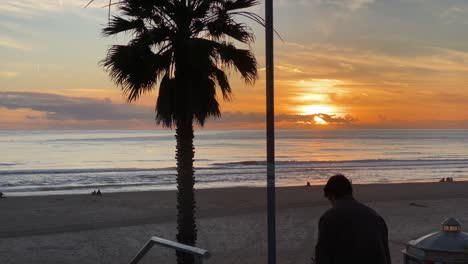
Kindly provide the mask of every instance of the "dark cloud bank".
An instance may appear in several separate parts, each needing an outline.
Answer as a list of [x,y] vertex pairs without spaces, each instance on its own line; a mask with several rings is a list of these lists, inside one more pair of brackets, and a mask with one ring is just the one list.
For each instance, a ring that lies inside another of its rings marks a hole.
[[[154,122],[154,110],[148,107],[144,107],[131,104],[120,104],[114,103],[109,99],[98,99],[86,97],[75,97],[45,93],[23,92],[0,92],[0,106],[11,110],[22,109],[30,109],[45,113],[46,119],[58,122],[67,120],[80,121],[92,121],[101,120],[118,122],[128,120],[139,120],[147,123]],[[319,114],[315,115],[276,115],[276,122],[289,122],[293,123],[302,122],[306,123],[314,120],[314,116],[318,116],[330,124],[350,124],[356,121],[353,117],[341,117],[324,114]],[[245,123],[262,125],[265,121],[265,115],[260,113],[225,112],[221,118],[215,121],[218,124],[236,124]],[[34,120],[34,117],[29,118]]]
[[[351,124],[359,121],[349,115],[343,117],[334,115],[322,114],[304,115],[287,115],[281,114],[275,116],[275,122],[289,122],[293,123],[304,122],[302,123],[312,122],[316,116],[319,117],[325,121],[330,124],[341,125]],[[252,113],[232,112],[223,113],[222,117],[219,121],[223,123],[265,123],[265,115],[260,113]]]
[[85,97],[73,97],[44,93],[18,92],[0,92],[0,106],[11,110],[22,109],[31,109],[37,111],[44,112],[48,120],[74,120],[83,121],[106,120],[114,120],[118,121],[136,119],[152,119],[154,115],[149,108],[128,104],[113,104],[110,99],[103,99],[103,100]]
[[[48,120],[46,127],[39,128],[59,129],[101,129],[142,128],[157,128],[154,119],[155,115],[154,108],[128,104],[113,103],[110,99],[99,99],[87,97],[76,97],[45,93],[23,92],[0,92],[0,107],[12,110],[23,109],[30,109],[44,113],[45,117],[39,118]],[[311,127],[316,116],[327,122],[331,127],[354,128],[468,128],[468,120],[421,120],[416,122],[408,120],[390,120],[382,117],[380,124],[367,125],[360,122],[352,116],[340,116],[323,114],[307,115],[288,115],[280,114],[275,117],[276,123],[282,123],[281,127],[302,128]],[[221,118],[207,123],[208,127],[242,128],[243,127],[260,128],[265,126],[265,115],[261,113],[229,112],[224,112]],[[40,123],[37,116],[29,116],[24,128],[33,128],[35,123]],[[9,123],[0,116],[0,128],[9,130]]]

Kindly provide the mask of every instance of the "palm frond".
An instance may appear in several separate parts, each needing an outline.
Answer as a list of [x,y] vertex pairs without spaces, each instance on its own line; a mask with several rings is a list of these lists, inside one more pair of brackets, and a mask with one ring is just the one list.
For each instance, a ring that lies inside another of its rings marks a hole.
[[232,90],[229,82],[228,77],[224,71],[220,69],[215,66],[214,65],[211,69],[211,73],[212,77],[216,80],[221,91],[224,99],[228,101],[232,100],[231,99],[231,96]]
[[208,12],[213,4],[213,2],[212,1],[208,1],[202,0],[203,1],[198,1],[198,3],[195,3],[195,6],[193,12],[193,17],[196,18],[204,18],[208,13]]
[[[261,26],[266,27],[266,23],[264,19],[260,16],[256,14],[251,12],[241,11],[236,11],[238,12],[233,12],[229,14],[242,16],[251,20],[261,25]],[[284,43],[285,41],[276,29],[273,29],[274,32],[280,40]]]
[[101,7],[106,8],[106,7],[108,8],[112,6],[116,6],[124,3],[125,1],[123,0],[115,2],[112,2],[112,0],[110,0],[109,3]]
[[244,9],[252,7],[259,4],[260,2],[256,0],[226,0],[224,3],[223,8],[228,11],[240,9]]
[[139,96],[153,89],[157,81],[159,76],[163,74],[167,71],[167,67],[170,63],[171,56],[169,52],[161,55],[154,54],[148,46],[124,45],[114,45],[109,50],[106,58],[101,61],[101,65],[108,71],[111,78],[117,85],[121,86],[124,93],[125,93],[129,102],[134,101],[139,98]]
[[219,104],[216,98],[216,84],[212,79],[207,76],[200,76],[200,78],[197,78],[195,84],[198,89],[196,94],[197,100],[194,100],[193,109],[192,109],[195,119],[200,126],[204,126],[207,117],[219,117],[221,114]]
[[94,2],[96,0],[91,0],[83,7],[86,8],[90,5],[90,4]]
[[[113,5],[117,5],[123,2],[123,1],[118,2],[116,3],[112,3],[112,0],[109,0],[108,4],[102,7],[108,7],[108,21],[112,20],[111,19],[111,6]],[[90,6],[90,4],[94,2],[96,0],[91,0],[83,7],[86,8],[88,8],[86,7]]]
[[[244,17],[265,26],[264,20],[259,15],[241,10],[258,4],[258,0],[189,0],[189,6],[180,0],[112,0],[107,7],[116,6],[119,14],[110,18],[109,23],[101,32],[105,37],[127,32],[133,33],[128,45],[116,45],[109,48],[107,56],[100,62],[114,82],[121,88],[129,101],[134,101],[144,94],[159,86],[159,92],[156,104],[156,123],[168,127],[176,126],[179,120],[192,120],[203,126],[208,117],[217,117],[221,115],[217,92],[226,100],[231,100],[232,89],[228,77],[228,70],[237,71],[247,83],[253,83],[257,77],[257,62],[251,50],[236,48],[231,41],[249,44],[254,41],[254,36],[250,27],[246,24],[235,21],[234,17]],[[179,34],[188,27],[189,35]]]
[[125,16],[134,17],[138,18],[143,19],[151,18],[155,13],[158,7],[166,3],[169,3],[169,1],[161,0],[125,0],[119,7],[119,8]]
[[195,38],[190,40],[200,46],[204,46],[208,49],[215,51],[214,59],[218,62],[222,63],[226,68],[233,68],[239,72],[247,83],[253,83],[257,78],[258,73],[257,68],[258,65],[254,55],[250,50],[236,48],[232,43],[226,42],[217,42],[217,41],[200,38]]
[[113,16],[111,20],[109,22],[108,26],[103,29],[102,33],[105,37],[124,32],[134,30],[132,31],[142,32],[146,30],[145,24],[144,21],[138,18],[133,20],[128,20],[121,17],[115,16]]
[[216,47],[217,52],[222,63],[228,67],[234,67],[242,76],[247,83],[253,83],[257,78],[257,63],[256,59],[254,55],[250,50],[242,49],[238,49],[230,43],[225,43],[219,44]]
[[154,27],[149,29],[139,32],[135,38],[130,41],[130,45],[146,45],[150,46],[151,45],[162,46],[166,41],[170,40],[170,38],[173,33],[169,28],[165,27],[161,27],[155,28]]
[[170,78],[170,74],[166,74],[162,79],[159,86],[159,92],[156,104],[156,122],[158,125],[161,124],[166,127],[172,127],[175,123],[175,117],[176,99],[175,94],[176,84],[175,79]]
[[221,39],[225,36],[228,36],[234,39],[243,43],[248,44],[254,42],[255,38],[250,27],[243,23],[237,23],[229,19],[220,18],[206,24],[206,26],[211,36],[215,37],[217,39]]

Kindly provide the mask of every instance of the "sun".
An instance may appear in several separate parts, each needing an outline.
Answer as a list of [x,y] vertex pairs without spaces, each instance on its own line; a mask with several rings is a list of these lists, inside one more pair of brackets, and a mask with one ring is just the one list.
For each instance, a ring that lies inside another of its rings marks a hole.
[[313,120],[315,124],[320,125],[328,125],[328,124],[325,120],[318,116],[314,116],[314,120]]
[[321,125],[325,126],[330,124],[324,119],[324,116],[333,116],[336,114],[337,110],[335,107],[327,105],[323,105],[315,104],[313,105],[306,105],[298,106],[297,110],[300,115],[309,116],[311,116],[312,120],[310,120],[309,124]]
[[299,107],[298,112],[302,115],[307,115],[322,114],[326,114],[331,115],[335,113],[335,109],[334,108],[330,106],[316,105],[305,105]]

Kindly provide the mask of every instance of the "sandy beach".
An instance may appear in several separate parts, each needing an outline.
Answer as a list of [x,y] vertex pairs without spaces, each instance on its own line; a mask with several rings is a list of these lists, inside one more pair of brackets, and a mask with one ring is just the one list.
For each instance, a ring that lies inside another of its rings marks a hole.
[[[21,197],[11,197],[0,200],[0,263],[128,263],[152,235],[175,240],[175,191],[159,191],[157,192],[107,193],[100,197],[88,195],[76,195]],[[266,259],[266,190],[262,188],[229,188],[197,190],[198,212],[198,246],[209,250],[213,256],[206,263],[259,263]],[[439,229],[440,221],[449,216],[457,217],[468,229],[468,182],[424,183],[354,185],[356,197],[372,207],[385,218],[389,227],[393,263],[402,263],[402,250],[406,241]],[[322,195],[321,186],[277,188],[277,239],[279,263],[308,263],[314,252],[318,217],[330,206]],[[173,252],[165,249],[154,248],[141,263],[173,263]]]

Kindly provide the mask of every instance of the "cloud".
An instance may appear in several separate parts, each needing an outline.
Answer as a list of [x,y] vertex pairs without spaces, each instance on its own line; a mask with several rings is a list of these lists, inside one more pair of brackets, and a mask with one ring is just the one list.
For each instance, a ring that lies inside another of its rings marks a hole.
[[[310,29],[313,29],[313,35],[317,34],[322,36],[329,37],[333,36],[336,32],[341,30],[349,24],[349,21],[351,21],[359,15],[359,11],[368,8],[375,0],[308,0],[306,5],[301,8],[310,12],[304,16],[305,19],[300,20],[310,25]],[[298,1],[289,1],[286,6],[290,7],[293,6],[297,9],[298,4],[292,3]]]
[[446,23],[460,23],[460,22],[467,25],[468,21],[466,18],[468,13],[468,8],[464,7],[453,6],[446,9],[441,13],[439,17]]
[[293,67],[300,70],[305,73],[303,78],[329,78],[340,79],[352,77],[374,78],[383,79],[387,81],[389,76],[384,75],[392,72],[397,73],[392,77],[400,79],[402,83],[402,78],[407,76],[414,81],[415,77],[422,76],[427,79],[427,73],[444,73],[459,74],[468,72],[468,52],[458,50],[428,46],[420,47],[418,51],[411,54],[389,54],[383,51],[368,49],[346,47],[342,47],[335,45],[312,43],[307,45],[293,44],[287,44],[295,49],[293,53],[289,49],[279,49],[276,55],[279,62],[287,61],[295,63]]
[[[157,128],[154,121],[154,110],[150,107],[145,107],[129,104],[114,103],[109,99],[100,99],[85,97],[76,97],[45,93],[19,92],[0,92],[0,129],[135,129],[139,128],[152,129]],[[358,119],[355,115],[345,114],[337,115],[321,113],[309,115],[285,114],[277,114],[275,118],[277,128],[298,128],[302,129],[313,128],[442,128],[468,128],[468,121],[464,118],[448,114],[436,117],[436,111],[428,111],[426,115],[422,115],[417,118],[396,116],[391,113],[375,113],[376,121]],[[241,112],[225,112],[220,119],[212,119],[207,124],[207,128],[231,128],[235,129],[250,128],[264,128],[266,120],[265,114],[257,112],[253,113]],[[449,101],[453,104],[466,102],[466,96],[449,93],[436,93],[440,100]],[[324,121],[327,125],[323,126]]]
[[329,124],[339,125],[350,124],[357,122],[359,120],[349,115],[342,116],[326,114],[322,113],[317,113],[319,114],[305,115],[278,115],[276,119],[279,122],[283,121],[292,122],[296,122],[294,123],[300,122],[312,124],[313,124],[317,123],[315,121],[317,117]]
[[301,6],[324,7],[328,6],[333,7],[338,7],[350,10],[355,10],[366,7],[374,2],[374,0],[279,0],[278,3],[279,6],[293,5],[296,6],[300,5]]
[[0,23],[0,28],[4,28],[1,30],[4,32],[6,31],[12,33],[19,33],[23,35],[31,35],[35,32],[33,30],[27,29],[20,23],[3,20],[1,20]]
[[[331,125],[349,125],[358,122],[358,119],[353,117],[350,115],[345,115],[343,116],[320,113],[319,114],[305,115],[301,115],[279,114],[275,116],[275,122],[280,123],[301,124],[311,125],[316,124],[315,117],[321,118],[321,119]],[[233,112],[222,113],[222,117],[215,122],[225,123],[223,124],[230,123],[236,124],[243,123],[250,123],[263,124],[266,122],[266,118],[265,114],[261,113],[255,113]]]
[[4,36],[0,36],[0,47],[2,47],[19,50],[22,51],[30,51],[31,49],[31,47],[27,45],[21,43],[14,39]]
[[149,108],[128,104],[115,104],[109,99],[99,99],[84,97],[72,97],[45,93],[23,92],[0,92],[0,107],[6,108],[11,110],[26,109],[30,109],[36,111],[45,113],[45,118],[49,120],[59,121],[64,120],[87,121],[101,120],[116,121],[137,119],[150,121],[154,119],[154,112]]
[[[122,127],[122,124],[129,123],[137,123],[147,127],[156,127],[154,124],[154,110],[149,107],[145,107],[129,104],[122,104],[114,103],[109,99],[100,99],[85,97],[74,97],[47,93],[25,92],[0,92],[0,110],[4,109],[9,112],[10,117],[15,115],[16,125],[22,122],[26,124],[24,128],[28,126],[37,127],[37,123],[46,123],[41,128],[73,127],[74,128],[107,128]],[[344,116],[321,114],[311,115],[294,115],[280,114],[276,116],[276,121],[279,127],[288,127],[300,125],[305,126],[315,125],[316,116],[331,125],[338,126],[353,124],[358,120],[348,115]],[[265,115],[261,113],[227,112],[222,114],[221,118],[214,120],[208,123],[213,126],[230,127],[239,124],[243,125],[239,127],[262,127],[265,122]],[[6,124],[15,125],[13,121],[7,115],[2,117],[2,123]]]
[[[61,12],[68,9],[73,8],[83,8],[90,1],[86,0],[1,0],[0,5],[0,13],[4,14],[8,14],[10,16],[18,16],[24,18],[29,18],[55,12]],[[90,4],[90,8],[100,8],[104,5],[108,3],[101,0],[95,0],[95,4],[91,5]]]
[[0,4],[0,12],[11,15],[15,15],[28,16],[28,17],[38,15],[45,12],[59,11],[63,7],[58,0],[3,0]]
[[305,73],[302,70],[294,66],[294,65],[287,64],[285,65],[276,65],[275,68],[281,71],[284,71],[290,73]]
[[340,7],[346,8],[350,10],[357,10],[365,7],[373,3],[375,1],[373,0],[326,0],[323,2],[327,2],[337,6],[342,6]]
[[19,75],[19,72],[5,71],[0,71],[0,79],[10,79],[15,77]]

